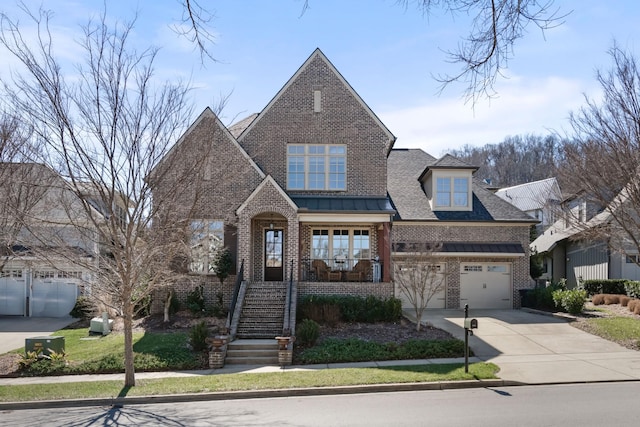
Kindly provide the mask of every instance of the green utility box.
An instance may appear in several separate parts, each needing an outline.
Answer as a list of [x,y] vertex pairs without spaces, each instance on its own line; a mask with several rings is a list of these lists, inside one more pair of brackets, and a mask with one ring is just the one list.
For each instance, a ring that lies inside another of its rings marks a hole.
[[25,343],[25,353],[33,351],[39,354],[47,356],[51,355],[51,351],[58,353],[64,352],[65,347],[64,336],[45,336],[43,337],[38,337],[26,338]]

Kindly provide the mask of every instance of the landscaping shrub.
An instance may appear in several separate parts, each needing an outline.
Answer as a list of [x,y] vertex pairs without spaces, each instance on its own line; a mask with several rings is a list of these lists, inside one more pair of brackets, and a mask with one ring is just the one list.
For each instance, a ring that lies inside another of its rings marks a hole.
[[82,319],[91,319],[97,310],[95,305],[92,300],[84,296],[78,297],[74,306],[70,313],[69,313],[72,317]]
[[322,324],[328,324],[337,323],[336,316],[340,316],[339,320],[347,322],[365,322],[370,323],[386,321],[395,321],[401,318],[402,314],[401,300],[395,298],[383,299],[372,296],[365,297],[330,295],[310,295],[303,298],[298,307],[298,319],[303,319],[307,318],[312,319]]
[[604,297],[604,304],[607,305],[615,304],[619,304],[620,300],[620,295],[605,294]]
[[553,299],[556,304],[556,307],[561,309],[571,314],[578,314],[582,312],[584,308],[585,301],[587,297],[587,292],[582,289],[573,289],[571,290],[557,290],[553,292]]
[[194,351],[202,351],[207,349],[207,344],[206,340],[209,334],[209,331],[205,321],[202,321],[192,327],[189,334],[191,345]]
[[591,280],[586,280],[581,284],[581,288],[585,290],[589,296],[597,294],[626,294],[625,285],[628,282],[624,279],[593,279]]
[[625,288],[625,294],[632,298],[640,298],[640,281],[627,281],[624,286]]
[[197,286],[194,290],[189,293],[186,300],[187,308],[194,314],[201,314],[205,310],[205,306],[204,293],[202,286]]
[[553,297],[553,291],[562,290],[566,289],[566,281],[562,280],[562,281],[555,283],[545,287],[541,287],[527,290],[523,296],[523,301],[527,303],[527,305],[522,304],[527,307],[546,310],[545,309],[551,310],[556,308]]
[[304,347],[309,347],[315,345],[320,335],[320,331],[318,323],[313,320],[309,319],[305,319],[297,325],[296,330],[296,340],[299,341],[299,344]]
[[380,343],[356,339],[341,339],[329,338],[319,345],[302,351],[296,358],[296,363],[339,363],[378,360],[427,359],[431,358],[460,357],[464,356],[464,342],[455,339],[445,340],[410,340],[404,343]]

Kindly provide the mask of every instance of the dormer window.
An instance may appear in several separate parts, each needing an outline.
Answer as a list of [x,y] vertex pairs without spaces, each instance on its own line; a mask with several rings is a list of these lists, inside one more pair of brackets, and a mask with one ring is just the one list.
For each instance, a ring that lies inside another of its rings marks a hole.
[[444,207],[463,208],[469,206],[469,178],[465,177],[436,177],[435,207]]

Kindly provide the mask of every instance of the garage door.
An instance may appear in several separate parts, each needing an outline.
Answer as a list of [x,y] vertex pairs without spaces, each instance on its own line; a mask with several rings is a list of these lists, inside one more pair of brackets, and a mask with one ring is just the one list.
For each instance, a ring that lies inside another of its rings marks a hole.
[[0,315],[17,315],[24,316],[26,313],[26,303],[27,291],[25,279],[22,276],[22,270],[12,270],[7,272],[3,272],[4,277],[0,277]]
[[[446,308],[446,286],[445,279],[442,274],[439,274],[437,278],[431,282],[440,290],[434,294],[429,301],[426,308],[429,309],[441,309]],[[397,280],[395,283],[395,294],[402,302],[402,309],[413,309],[414,307],[411,301],[413,299],[415,302],[415,297],[411,299],[402,289]],[[441,271],[444,267],[444,265],[437,265],[438,270]],[[425,290],[424,294],[425,298],[429,296],[429,291]],[[401,274],[399,272],[395,274]]]
[[467,303],[471,309],[508,309],[513,308],[512,304],[511,279],[511,265],[508,263],[462,263],[460,274],[460,306],[463,307]]
[[32,286],[31,303],[31,311],[30,315],[34,317],[62,317],[68,315],[74,306],[78,295],[78,288],[77,284],[70,281],[64,281],[61,279],[53,279],[54,272],[44,272],[36,271],[34,275]]

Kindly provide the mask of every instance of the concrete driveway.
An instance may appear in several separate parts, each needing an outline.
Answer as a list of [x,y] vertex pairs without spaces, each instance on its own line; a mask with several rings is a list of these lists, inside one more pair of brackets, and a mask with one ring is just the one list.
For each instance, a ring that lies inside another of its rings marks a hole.
[[[478,319],[478,327],[468,342],[477,359],[494,363],[500,367],[499,375],[502,379],[530,384],[593,381],[640,380],[640,352],[627,349],[619,345],[572,327],[567,320],[521,310],[470,310],[469,317]],[[464,339],[464,310],[428,310],[422,320],[449,332],[457,338]]]
[[27,317],[17,316],[0,316],[0,354],[23,347],[24,347],[26,338],[51,335],[54,332],[67,326],[77,320],[69,316],[61,318]]

